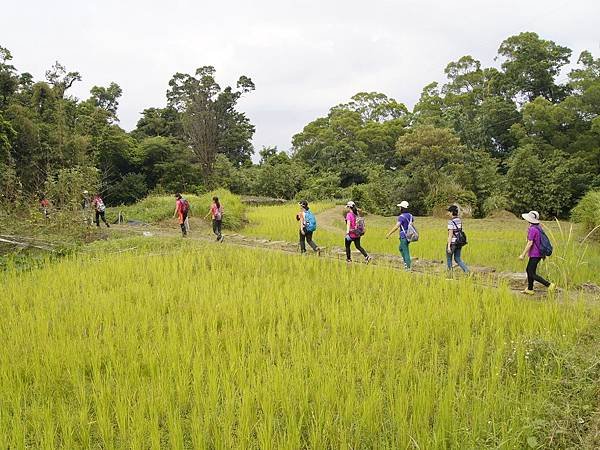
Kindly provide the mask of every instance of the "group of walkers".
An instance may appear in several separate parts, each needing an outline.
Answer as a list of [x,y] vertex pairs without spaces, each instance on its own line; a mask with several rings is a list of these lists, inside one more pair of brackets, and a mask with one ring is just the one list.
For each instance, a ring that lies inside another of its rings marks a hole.
[[86,224],[91,225],[90,211],[94,212],[94,216],[93,222],[99,228],[101,219],[108,229],[110,226],[106,219],[106,207],[102,198],[98,191],[94,196],[90,196],[89,192],[85,189],[82,194],[83,198],[82,197],[81,205],[84,215],[84,220]]
[[[552,255],[552,247],[549,240],[541,227],[537,210],[522,214],[523,219],[529,223],[526,246],[519,258],[524,259],[527,255],[529,259],[526,270],[528,287],[522,293],[533,296],[535,281],[547,287],[550,293],[557,287],[537,274],[538,263],[547,256]],[[452,272],[454,261],[463,272],[470,274],[470,270],[461,257],[463,247],[467,244],[467,238],[457,205],[450,205],[447,209],[447,237],[445,250],[447,270]],[[415,218],[409,211],[409,202],[405,200],[396,205],[401,210],[395,224],[386,235],[386,239],[399,230],[399,251],[403,261],[405,270],[410,271],[412,266],[412,259],[410,253],[410,244],[418,240],[419,235],[414,224]],[[365,219],[353,200],[346,203],[344,216],[346,225],[344,242],[347,263],[352,263],[351,250],[352,242],[363,256],[367,264],[373,259],[361,245],[361,238],[365,233]],[[316,230],[316,218],[310,209],[307,201],[303,200],[299,203],[301,210],[295,217],[299,222],[299,243],[301,253],[306,253],[306,242],[316,252],[320,255],[322,249],[313,241],[313,234]]]
[[[222,224],[224,209],[218,197],[214,196],[210,207],[205,219],[211,216],[213,233],[215,234],[217,242],[223,242],[224,238],[222,231]],[[186,199],[179,193],[175,194],[176,202],[174,217],[177,217],[182,232],[182,236],[186,237],[189,231],[189,219],[188,217],[190,209],[190,205],[187,199]]]

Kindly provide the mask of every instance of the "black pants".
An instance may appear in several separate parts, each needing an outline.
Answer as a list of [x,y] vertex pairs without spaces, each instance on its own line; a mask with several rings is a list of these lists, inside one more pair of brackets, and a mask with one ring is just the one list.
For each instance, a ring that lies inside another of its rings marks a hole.
[[222,220],[219,220],[213,219],[212,222],[213,233],[217,236],[217,240],[219,240],[220,239],[222,235],[221,230],[222,224]]
[[183,221],[182,222],[180,225],[182,232],[182,234],[183,236],[187,236],[186,222],[187,218],[187,213],[183,213],[182,216]]
[[100,217],[104,223],[105,223],[107,227],[110,227],[106,220],[105,215],[105,211],[97,211],[96,209],[95,214],[95,222],[98,228],[100,225]]
[[351,259],[351,252],[350,247],[352,242],[354,242],[356,249],[367,259],[368,255],[366,251],[362,247],[360,243],[360,237],[355,237],[357,238],[351,238],[350,240],[346,238],[345,241],[345,248],[347,260],[350,261]]
[[311,232],[304,230],[304,234],[301,232],[299,232],[299,240],[301,253],[305,253],[306,251],[306,243],[308,243],[311,248],[315,251],[317,251],[318,247],[314,241],[312,240],[313,232]]
[[526,271],[527,273],[528,289],[533,291],[534,281],[536,281],[547,287],[551,284],[548,281],[541,277],[536,273],[538,265],[542,258],[540,257],[530,257],[527,266]]

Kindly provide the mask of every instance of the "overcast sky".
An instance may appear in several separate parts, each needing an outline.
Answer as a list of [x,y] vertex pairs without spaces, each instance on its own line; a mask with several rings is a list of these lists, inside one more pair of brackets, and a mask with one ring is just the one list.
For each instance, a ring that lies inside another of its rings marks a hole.
[[17,70],[31,72],[36,79],[42,79],[45,72],[57,59],[70,70],[79,71],[84,79],[70,90],[71,95],[86,99],[93,84],[107,86],[112,80],[122,86],[123,92],[118,112],[123,128],[132,130],[144,108],[164,106],[168,81],[175,72],[193,73],[196,67],[214,65],[221,87],[234,83],[241,74],[251,77],[257,89],[241,100],[240,107],[256,126],[254,145],[257,152],[262,146],[277,145],[280,150],[289,150],[292,135],[313,119],[325,115],[331,106],[348,101],[351,96],[360,91],[380,91],[412,108],[424,86],[434,80],[443,80],[443,69],[447,63],[468,53],[490,66],[502,40],[521,31],[533,31],[573,50],[575,59],[581,50],[587,49],[600,56],[600,0],[466,0],[449,1],[429,0],[337,0],[333,1],[239,0],[214,1],[162,0],[59,0],[10,2],[2,6],[0,20],[0,44],[12,52]]

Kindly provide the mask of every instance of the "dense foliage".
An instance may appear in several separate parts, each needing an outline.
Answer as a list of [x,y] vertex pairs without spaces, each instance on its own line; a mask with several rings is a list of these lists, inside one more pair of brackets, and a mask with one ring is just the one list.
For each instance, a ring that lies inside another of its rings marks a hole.
[[[132,203],[152,192],[206,192],[219,186],[237,193],[286,198],[355,198],[368,210],[392,214],[399,199],[409,199],[415,213],[426,213],[451,201],[470,206],[479,217],[498,209],[522,210],[537,209],[544,217],[564,217],[589,190],[600,187],[600,61],[586,50],[572,62],[571,50],[528,31],[502,41],[498,51],[499,67],[485,67],[469,54],[446,65],[446,82],[427,84],[413,110],[383,94],[360,92],[349,102],[332,107],[327,116],[314,119],[292,138],[292,150],[289,154],[270,147],[262,148],[258,164],[252,164],[254,126],[236,106],[240,97],[256,88],[250,78],[241,75],[235,87],[219,87],[213,66],[200,67],[193,75],[176,73],[169,83],[166,108],[145,108],[135,130],[128,133],[118,126],[117,109],[122,90],[116,83],[91,89],[90,98],[82,101],[68,95],[68,89],[81,78],[78,72],[69,72],[58,62],[46,73],[46,80],[35,82],[30,74],[18,72],[11,64],[12,54],[0,46],[0,190],[4,204],[46,193],[59,206],[69,201],[55,193],[76,194],[81,185],[64,185],[69,180],[84,178],[87,189],[101,190],[109,204]],[[563,76],[566,65],[573,62],[573,69]]]

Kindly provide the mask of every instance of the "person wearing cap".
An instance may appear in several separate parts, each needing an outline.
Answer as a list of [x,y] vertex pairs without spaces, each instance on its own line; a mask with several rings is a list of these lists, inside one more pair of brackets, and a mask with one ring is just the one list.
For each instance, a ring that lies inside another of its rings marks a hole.
[[83,215],[84,221],[86,225],[90,226],[92,222],[91,211],[91,201],[88,190],[84,190],[82,193],[82,197],[81,206],[83,211]]
[[354,201],[348,201],[346,205],[346,211],[345,218],[346,224],[345,247],[347,262],[349,263],[352,261],[351,256],[351,244],[354,242],[356,248],[364,257],[367,264],[372,260],[372,258],[361,245],[361,236],[357,229],[357,224],[359,216],[359,212]]
[[399,251],[403,259],[405,270],[410,270],[412,264],[409,247],[410,242],[408,240],[406,236],[406,232],[411,222],[414,222],[414,217],[408,212],[409,202],[404,200],[395,206],[400,207],[400,212],[395,225],[386,235],[386,239],[397,230],[400,230],[399,237],[400,242],[399,245]]
[[537,266],[542,259],[541,248],[541,231],[539,217],[537,210],[522,214],[522,218],[529,223],[527,238],[527,243],[523,251],[519,257],[522,261],[527,254],[529,258],[526,269],[528,286],[522,293],[529,295],[534,295],[534,280],[547,287],[549,291],[555,290],[555,284],[549,282],[537,274]]
[[314,231],[307,229],[308,222],[306,218],[313,214],[311,213],[307,200],[303,200],[299,202],[301,208],[299,213],[295,216],[299,223],[299,242],[301,253],[304,254],[306,253],[306,242],[320,257],[321,249],[317,245],[312,239]]
[[463,228],[462,221],[459,215],[459,209],[457,205],[452,205],[447,209],[449,217],[450,217],[447,226],[448,232],[448,236],[446,249],[447,263],[448,270],[451,271],[453,266],[452,261],[453,257],[458,266],[466,273],[469,273],[469,268],[461,259],[462,246],[457,245],[457,239],[460,232]]

